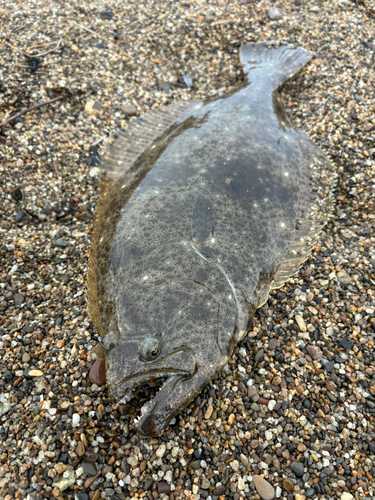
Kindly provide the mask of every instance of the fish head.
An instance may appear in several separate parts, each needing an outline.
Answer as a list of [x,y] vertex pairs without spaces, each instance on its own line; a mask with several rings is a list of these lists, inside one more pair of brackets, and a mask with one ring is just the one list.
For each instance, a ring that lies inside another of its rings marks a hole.
[[[106,379],[112,397],[119,402],[126,402],[137,388],[156,379],[164,379],[164,383],[151,401],[142,407],[141,414],[135,421],[139,434],[146,436],[159,436],[173,417],[190,402],[228,361],[230,343],[237,329],[237,308],[228,283],[220,275],[216,281],[211,278],[213,290],[190,277],[196,273],[194,266],[186,273],[186,262],[183,257],[179,267],[176,262],[173,275],[154,262],[145,275],[143,262],[142,276],[133,268],[131,273],[126,273],[126,287],[117,287],[115,314],[107,335],[102,339],[106,352]],[[116,277],[122,284],[124,279],[119,271]]]

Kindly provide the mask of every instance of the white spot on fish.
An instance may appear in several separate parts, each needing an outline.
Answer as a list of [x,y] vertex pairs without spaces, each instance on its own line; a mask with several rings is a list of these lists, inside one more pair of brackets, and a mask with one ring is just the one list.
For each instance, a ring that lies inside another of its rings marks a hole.
[[285,223],[282,222],[280,225],[283,229],[285,227]]
[[232,298],[231,294],[230,296],[229,294],[228,299],[231,300]]
[[101,237],[100,240],[100,244],[102,242],[104,237]]
[[289,176],[289,172],[284,172],[284,176],[287,177]]
[[148,276],[144,276],[143,279],[143,280],[147,280],[148,278]]
[[126,185],[127,184],[122,185],[121,189],[122,188],[123,190],[126,186]]
[[254,202],[254,207],[255,207],[259,206],[255,203]]
[[215,243],[215,238],[212,238],[211,241],[211,243]]
[[268,198],[264,198],[264,202],[268,202]]

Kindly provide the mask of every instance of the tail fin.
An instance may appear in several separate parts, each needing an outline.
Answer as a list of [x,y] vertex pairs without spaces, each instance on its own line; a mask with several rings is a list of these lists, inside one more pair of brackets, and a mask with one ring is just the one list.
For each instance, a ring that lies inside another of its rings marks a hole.
[[274,82],[276,88],[293,76],[312,58],[312,54],[304,49],[292,49],[285,45],[280,46],[276,48],[269,48],[268,45],[261,43],[247,43],[241,46],[240,53],[240,59],[244,68],[244,72],[248,75],[253,69],[262,70],[269,75],[270,79]]

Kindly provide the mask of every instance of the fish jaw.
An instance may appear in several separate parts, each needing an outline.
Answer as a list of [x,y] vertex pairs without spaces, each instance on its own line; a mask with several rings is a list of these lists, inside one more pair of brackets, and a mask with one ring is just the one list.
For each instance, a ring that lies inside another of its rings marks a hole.
[[209,372],[207,365],[198,368],[195,374],[191,377],[175,376],[171,376],[147,407],[142,415],[137,421],[135,425],[138,433],[141,437],[156,437],[161,435],[169,423],[171,419],[190,403],[191,401],[228,361],[227,357],[222,363],[214,368],[210,365]]

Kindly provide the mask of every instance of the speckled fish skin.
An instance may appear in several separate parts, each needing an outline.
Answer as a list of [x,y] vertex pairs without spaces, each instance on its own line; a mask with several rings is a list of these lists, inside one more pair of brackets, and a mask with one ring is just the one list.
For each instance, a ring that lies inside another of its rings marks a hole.
[[[241,58],[247,78],[241,86],[229,95],[205,103],[195,102],[140,155],[129,170],[116,183],[105,185],[99,206],[90,259],[90,310],[106,346],[106,376],[111,394],[117,402],[129,391],[152,378],[165,377],[167,381],[136,426],[143,436],[160,435],[171,420],[227,362],[236,343],[247,334],[256,308],[264,303],[271,288],[277,288],[296,272],[309,253],[332,208],[332,189],[335,177],[331,163],[309,138],[291,127],[276,89],[310,60],[311,54],[301,49],[269,48],[261,44],[246,44],[241,49]],[[140,344],[149,337],[159,338],[162,346],[160,354],[154,361],[144,361],[139,354]]]

